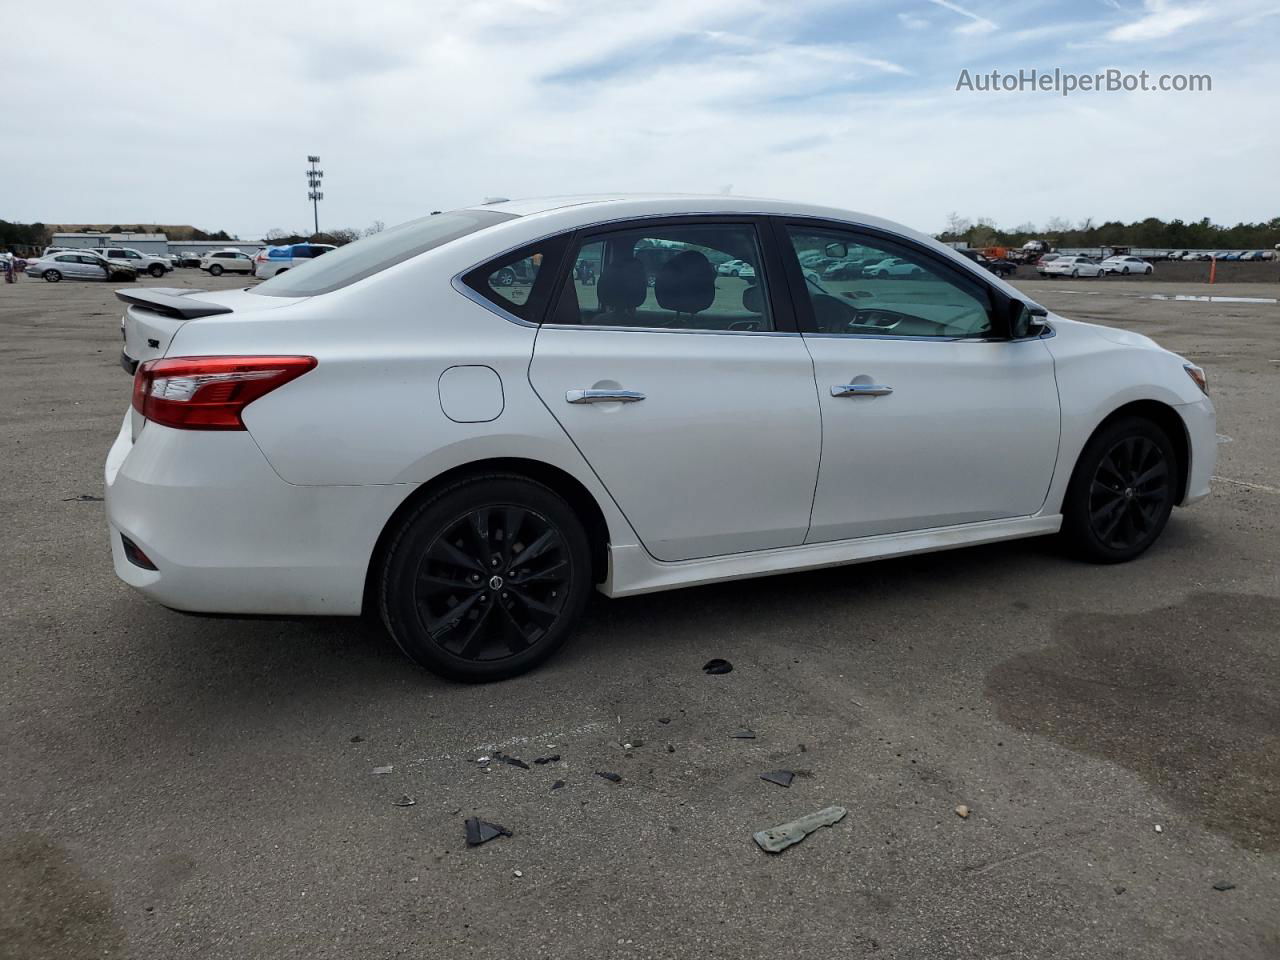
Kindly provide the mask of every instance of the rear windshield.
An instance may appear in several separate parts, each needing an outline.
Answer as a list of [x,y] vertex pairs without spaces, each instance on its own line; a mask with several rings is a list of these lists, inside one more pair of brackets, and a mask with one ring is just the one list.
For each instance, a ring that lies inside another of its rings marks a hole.
[[267,296],[290,297],[306,297],[334,291],[422,253],[506,220],[514,219],[514,215],[488,210],[464,210],[433,215],[405,223],[332,250],[325,251],[323,256],[309,260],[254,287],[251,292]]

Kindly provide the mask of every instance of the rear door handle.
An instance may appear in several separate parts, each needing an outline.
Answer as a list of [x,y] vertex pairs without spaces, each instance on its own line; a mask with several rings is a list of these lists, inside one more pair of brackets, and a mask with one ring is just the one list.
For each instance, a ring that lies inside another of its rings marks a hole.
[[890,386],[875,384],[844,384],[840,385],[834,385],[830,388],[831,396],[836,397],[883,396],[892,394],[894,389]]
[[571,404],[587,404],[612,402],[633,403],[645,400],[645,394],[637,391],[618,389],[614,390],[604,389],[580,389],[566,391],[565,400]]

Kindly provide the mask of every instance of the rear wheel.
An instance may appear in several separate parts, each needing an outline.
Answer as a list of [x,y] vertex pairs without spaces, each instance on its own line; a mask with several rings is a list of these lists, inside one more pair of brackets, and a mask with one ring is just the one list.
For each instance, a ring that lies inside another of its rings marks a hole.
[[1165,527],[1175,501],[1179,472],[1171,441],[1160,427],[1143,418],[1125,417],[1104,428],[1089,441],[1076,464],[1064,503],[1062,536],[1074,553],[1086,560],[1099,563],[1125,562],[1138,556],[1153,544]]
[[225,269],[219,264],[214,264],[209,267],[209,272],[213,277],[221,276]]
[[53,269],[45,271],[42,276],[47,282],[54,283],[61,281],[62,275],[59,270]]
[[1073,269],[1070,274],[1071,279],[1078,279],[1079,275],[1078,269]]
[[165,270],[161,264],[153,263],[148,268],[148,273],[154,278],[159,278],[163,277]]
[[387,553],[378,588],[383,622],[402,651],[418,664],[444,677],[465,682],[493,681],[524,673],[551,656],[567,641],[585,605],[591,581],[589,544],[583,526],[567,503],[549,488],[520,476],[496,475],[459,481],[417,507],[405,520]]

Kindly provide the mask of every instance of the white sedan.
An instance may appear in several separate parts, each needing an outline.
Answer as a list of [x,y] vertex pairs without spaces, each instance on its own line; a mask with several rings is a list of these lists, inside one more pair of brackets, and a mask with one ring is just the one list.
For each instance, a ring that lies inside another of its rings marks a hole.
[[1107,272],[1103,265],[1093,258],[1085,256],[1069,255],[1060,257],[1044,264],[1043,275],[1048,276],[1067,276],[1073,278],[1082,277],[1104,277]]
[[1125,275],[1136,274],[1149,275],[1153,273],[1153,265],[1137,256],[1117,255],[1104,259],[1101,263],[1102,268],[1109,273]]
[[[249,289],[125,291],[123,366],[135,375],[132,401],[104,469],[114,570],[149,598],[176,609],[225,614],[377,614],[406,655],[439,674],[471,682],[513,676],[545,660],[570,637],[592,588],[613,597],[1056,533],[1076,555],[1102,564],[1135,559],[1157,540],[1173,509],[1206,496],[1216,456],[1215,417],[1201,369],[1140,335],[1054,316],[1018,290],[931,238],[879,218],[823,207],[727,197],[675,197],[510,201],[425,217],[365,238]],[[851,250],[901,260],[920,273],[915,283],[836,292],[804,275],[814,251],[847,260]],[[729,257],[760,265],[758,282],[730,290],[717,286],[715,264]],[[517,290],[496,281],[517,262],[529,277]],[[601,264],[595,284],[574,275],[580,260]]]
[[877,278],[906,277],[916,279],[921,278],[923,274],[919,266],[912,261],[899,257],[890,257],[877,260],[873,257],[872,262],[864,266],[862,270],[862,275],[867,278]]

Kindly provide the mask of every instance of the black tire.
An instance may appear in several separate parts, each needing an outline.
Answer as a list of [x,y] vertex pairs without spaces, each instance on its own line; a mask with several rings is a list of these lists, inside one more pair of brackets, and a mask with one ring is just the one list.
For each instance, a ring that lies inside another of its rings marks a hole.
[[1129,276],[1130,271],[1129,267],[1125,266],[1122,270],[1122,274],[1127,276],[1128,274]]
[[417,506],[404,520],[386,552],[378,584],[378,603],[384,624],[401,650],[419,665],[447,679],[465,682],[489,682],[522,674],[549,658],[568,640],[584,608],[592,582],[588,537],[577,515],[559,495],[540,483],[515,475],[496,474],[470,478],[448,485]]
[[516,281],[516,277],[514,271],[509,268],[504,268],[499,271],[495,281],[498,286],[508,287],[514,285]]
[[161,264],[153,263],[148,268],[148,273],[154,278],[160,278],[164,276],[165,270]]
[[56,269],[45,270],[42,275],[43,279],[51,283],[61,282],[62,274]]
[[1181,477],[1172,442],[1157,424],[1139,417],[1123,417],[1101,429],[1086,445],[1075,467],[1063,505],[1064,518],[1061,535],[1071,552],[1080,558],[1094,563],[1117,563],[1132,560],[1147,550],[1162,533],[1180,491]]
[[1078,279],[1079,275],[1078,269],[1073,269],[1070,275],[1071,279]]
[[213,264],[208,269],[210,274],[215,277],[221,276],[225,269],[219,264]]

